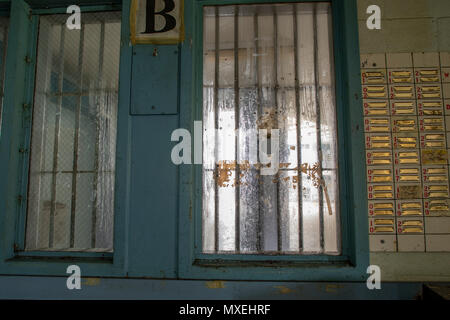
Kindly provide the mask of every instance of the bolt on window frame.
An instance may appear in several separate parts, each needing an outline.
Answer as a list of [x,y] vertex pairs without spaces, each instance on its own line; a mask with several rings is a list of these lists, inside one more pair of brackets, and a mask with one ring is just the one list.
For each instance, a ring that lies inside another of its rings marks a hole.
[[[83,269],[86,275],[97,276],[123,275],[127,242],[124,236],[126,231],[125,224],[128,196],[126,191],[127,177],[126,173],[127,159],[123,155],[128,153],[129,145],[128,130],[128,116],[129,82],[131,78],[129,67],[131,60],[131,48],[122,46],[123,41],[128,38],[129,29],[124,21],[128,21],[129,10],[126,3],[106,5],[93,3],[87,6],[80,6],[82,12],[118,12],[121,19],[119,59],[119,88],[116,148],[116,162],[114,204],[115,211],[113,236],[114,252],[44,251],[24,251],[26,214],[26,198],[29,175],[28,169],[30,158],[26,151],[29,146],[32,119],[31,115],[34,98],[34,90],[36,66],[37,40],[40,15],[66,14],[67,7],[60,4],[48,10],[43,2],[36,7],[31,7],[23,0],[18,0],[11,3],[11,21],[9,33],[10,45],[8,49],[6,86],[10,89],[6,94],[8,111],[14,108],[20,112],[9,112],[8,117],[9,123],[4,128],[8,136],[1,141],[4,145],[7,138],[12,139],[11,158],[6,154],[0,156],[1,169],[8,168],[12,172],[10,179],[16,179],[8,189],[5,184],[0,184],[0,189],[8,190],[0,197],[6,202],[6,210],[0,217],[0,225],[3,221],[2,247],[7,248],[0,253],[0,270],[4,273],[51,275],[65,275],[65,270],[58,262],[65,261],[71,263],[76,262]],[[117,197],[121,194],[126,196]]]
[[[341,236],[342,250],[340,256],[310,255],[299,255],[219,254],[202,253],[202,166],[184,167],[180,168],[180,231],[190,241],[185,241],[180,237],[179,261],[183,261],[180,272],[182,276],[194,278],[211,278],[217,276],[226,279],[291,279],[296,280],[311,279],[362,279],[365,272],[364,266],[368,261],[366,231],[368,226],[363,214],[367,203],[361,190],[365,190],[364,169],[364,163],[361,159],[364,151],[364,136],[362,130],[362,111],[360,107],[359,70],[359,51],[357,35],[356,1],[342,1],[338,0],[322,1],[298,1],[293,0],[281,1],[266,0],[262,1],[243,0],[239,1],[225,0],[216,1],[210,0],[194,0],[192,6],[188,5],[186,11],[192,10],[192,15],[188,17],[186,24],[192,24],[192,35],[186,35],[193,39],[191,52],[184,52],[183,56],[186,61],[192,60],[192,67],[182,69],[181,78],[189,76],[189,71],[193,72],[192,89],[188,85],[181,89],[181,101],[193,101],[191,114],[181,107],[181,121],[182,127],[193,129],[192,121],[202,119],[203,105],[203,6],[309,2],[331,2],[334,50],[338,139],[338,168],[340,183],[339,187],[341,220]],[[275,273],[275,267],[282,272]]]

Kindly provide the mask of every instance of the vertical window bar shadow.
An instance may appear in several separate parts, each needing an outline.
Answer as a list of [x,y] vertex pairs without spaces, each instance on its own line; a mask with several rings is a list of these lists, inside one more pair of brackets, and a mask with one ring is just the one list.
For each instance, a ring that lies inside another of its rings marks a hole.
[[214,222],[215,230],[214,234],[215,238],[215,251],[218,252],[219,250],[219,204],[218,185],[217,180],[219,176],[218,149],[218,142],[219,140],[218,135],[219,109],[218,105],[219,77],[219,38],[220,34],[219,29],[219,16],[218,7],[215,7],[215,60],[214,83],[214,106],[215,126],[214,124],[215,132],[215,168],[214,175],[215,179],[214,183],[215,195],[215,203],[214,207],[215,213],[215,218]]
[[[322,170],[322,156],[321,133],[321,112],[320,95],[319,90],[321,89],[320,85],[319,70],[319,57],[318,52],[317,11],[317,5],[315,2],[313,5],[313,28],[314,50],[314,81],[315,89],[316,111],[316,122],[317,144],[318,161],[319,165],[318,172],[318,176],[321,182],[323,181]],[[318,187],[319,195],[319,213],[320,235],[320,249],[322,253],[324,249],[324,223],[323,196],[323,189],[321,183]]]
[[55,132],[53,154],[53,164],[51,198],[50,218],[49,229],[49,248],[53,248],[54,242],[54,222],[56,207],[56,197],[58,165],[58,152],[59,144],[60,126],[62,109],[63,95],[64,71],[64,56],[65,34],[66,28],[65,24],[62,24],[61,27],[60,45],[59,52],[59,60],[58,89],[58,109],[56,114],[55,123]]
[[71,216],[70,221],[70,248],[74,248],[75,238],[75,219],[76,215],[77,193],[77,179],[78,169],[79,147],[80,121],[82,104],[83,74],[83,62],[84,40],[84,25],[81,25],[80,35],[79,54],[78,64],[79,72],[79,93],[77,97],[77,106],[75,118],[74,152],[73,161],[72,186]]
[[239,7],[235,5],[234,22],[234,76],[235,120],[235,157],[236,161],[235,178],[235,249],[238,254],[240,251],[240,175],[239,152],[240,124],[240,111],[239,100],[240,96],[239,83],[239,18],[238,14],[239,12]]
[[298,44],[299,39],[298,32],[297,9],[297,4],[293,4],[293,16],[294,50],[294,62],[295,90],[295,97],[297,128],[297,174],[298,202],[298,212],[299,252],[303,252],[303,234],[302,230],[303,224],[303,216],[302,193],[302,169],[301,142],[301,112],[299,86],[299,60],[298,53],[299,55]]
[[[253,18],[254,30],[255,62],[255,81],[257,88],[257,102],[256,119],[259,119],[262,115],[262,104],[261,102],[262,90],[260,81],[261,77],[259,65],[260,54],[259,49],[259,25],[258,21],[259,17],[258,10],[256,7],[256,11]],[[263,184],[262,185],[263,180],[261,177],[261,169],[260,165],[258,165],[256,169],[257,170],[258,184],[258,212],[257,235],[257,251],[258,253],[263,251],[263,247],[264,235],[263,231],[264,229],[264,224],[263,215],[261,211],[262,192]],[[258,164],[262,164],[261,163],[259,152],[259,135],[257,130],[257,154]]]
[[101,21],[100,41],[99,56],[99,68],[98,75],[97,86],[96,90],[98,90],[100,97],[97,97],[96,108],[96,141],[95,146],[94,179],[94,183],[93,191],[94,189],[93,211],[92,216],[91,239],[91,247],[94,248],[96,247],[96,235],[98,198],[98,182],[100,173],[99,168],[99,152],[100,134],[101,134],[99,126],[100,105],[101,97],[104,93],[102,88],[103,68],[104,55],[105,39],[105,22]]
[[[278,91],[279,87],[278,82],[278,18],[276,6],[273,6],[273,25],[274,49],[274,92],[275,112],[276,126],[279,130],[278,115],[279,111],[278,96]],[[278,171],[275,175],[276,185],[276,206],[277,228],[277,248],[278,252],[282,252],[282,230],[280,206],[280,190],[279,175]],[[271,139],[269,144],[267,144],[271,146]],[[274,152],[270,149],[270,153]]]

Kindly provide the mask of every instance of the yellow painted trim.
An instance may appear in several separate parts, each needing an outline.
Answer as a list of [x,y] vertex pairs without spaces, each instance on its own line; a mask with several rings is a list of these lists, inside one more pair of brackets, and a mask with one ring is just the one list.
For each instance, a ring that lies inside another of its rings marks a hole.
[[136,14],[137,10],[138,0],[132,0],[131,4],[130,15],[130,39],[133,45],[137,44],[136,43]]

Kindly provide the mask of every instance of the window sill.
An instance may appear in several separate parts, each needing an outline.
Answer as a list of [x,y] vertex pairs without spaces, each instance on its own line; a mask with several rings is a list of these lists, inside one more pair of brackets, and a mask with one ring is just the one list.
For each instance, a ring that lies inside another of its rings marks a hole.
[[335,268],[344,267],[352,267],[352,264],[348,261],[292,261],[269,260],[259,261],[229,260],[214,259],[212,260],[194,260],[194,265],[201,267],[253,267],[274,268],[280,267],[303,268],[308,268],[331,267]]
[[98,252],[66,252],[32,251],[22,251],[18,252],[15,252],[15,256],[9,259],[5,260],[6,262],[25,261],[41,261],[68,262],[66,261],[75,262],[88,262],[109,263],[113,263],[113,253],[109,252],[102,253]]

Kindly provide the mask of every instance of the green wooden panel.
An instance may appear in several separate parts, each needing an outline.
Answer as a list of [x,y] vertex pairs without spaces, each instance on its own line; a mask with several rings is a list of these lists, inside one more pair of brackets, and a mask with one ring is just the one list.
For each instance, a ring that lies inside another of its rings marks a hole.
[[178,111],[178,93],[179,53],[178,46],[174,45],[159,46],[153,45],[137,45],[133,47],[133,57],[131,95],[131,111],[132,115],[167,114],[176,114]]
[[21,171],[20,163],[24,155],[18,152],[22,148],[23,136],[23,121],[25,97],[27,68],[26,58],[28,51],[27,43],[29,38],[30,22],[28,18],[29,6],[22,0],[12,2],[9,33],[9,39],[7,51],[4,90],[5,94],[3,106],[2,125],[2,133],[0,139],[0,165],[0,204],[0,223],[1,231],[0,256],[2,260],[12,257],[14,253],[15,229],[16,231],[18,213],[21,205],[18,181]]
[[129,268],[128,275],[133,276],[146,276],[160,278],[176,278],[177,262],[177,202],[178,198],[177,188],[178,184],[177,173],[178,169],[171,161],[171,145],[170,138],[172,131],[178,127],[178,116],[144,116],[134,117],[132,121],[132,134],[131,183],[129,245]]

